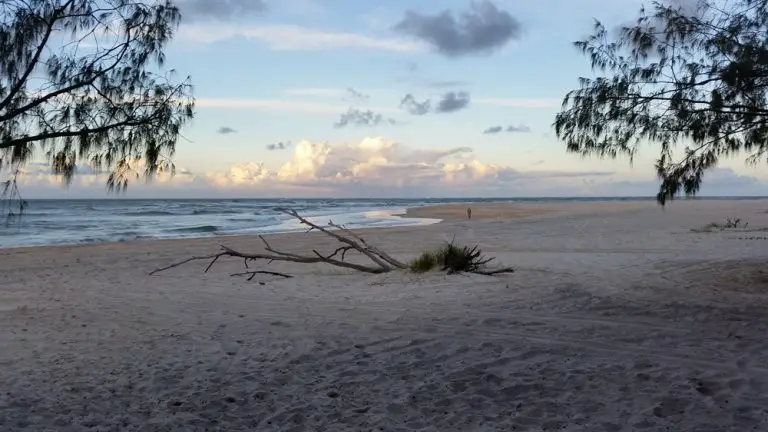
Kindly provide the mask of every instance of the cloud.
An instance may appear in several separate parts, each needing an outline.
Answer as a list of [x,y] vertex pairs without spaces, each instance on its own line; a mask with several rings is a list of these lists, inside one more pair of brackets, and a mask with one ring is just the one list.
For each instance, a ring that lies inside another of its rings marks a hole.
[[463,87],[468,85],[467,81],[451,80],[428,80],[424,82],[425,86],[434,88],[457,87]]
[[510,125],[506,127],[500,126],[493,126],[488,128],[483,131],[483,134],[497,134],[503,131],[510,133],[527,133],[531,132],[531,128],[525,125],[521,124],[518,126]]
[[226,126],[221,126],[217,131],[217,133],[224,135],[235,133],[237,132],[236,130],[230,127]]
[[435,111],[439,113],[452,113],[468,107],[470,100],[470,95],[466,92],[447,92],[442,98],[436,106]]
[[519,38],[521,33],[521,26],[518,20],[508,12],[501,10],[490,1],[486,0],[472,2],[469,10],[462,12],[457,19],[449,9],[434,15],[423,14],[410,10],[406,12],[404,18],[392,28],[396,31],[412,37],[428,44],[439,53],[449,57],[459,57],[469,55],[490,53],[502,47],[510,41]]
[[[21,187],[36,189],[47,189],[56,188],[60,191],[63,184],[63,177],[52,173],[50,164],[42,162],[31,162],[24,167],[18,180]],[[99,172],[86,165],[76,167],[76,174],[72,182],[71,188],[89,188],[104,191],[109,174],[105,172]],[[174,176],[169,172],[159,172],[151,182],[152,187],[169,188],[184,187],[194,182],[197,176],[188,169],[177,167]],[[131,162],[130,171],[139,176],[136,180],[130,179],[129,187],[142,183],[145,164],[143,160]],[[0,170],[0,178],[4,178],[6,173]],[[24,191],[25,196],[29,194]]]
[[337,98],[346,102],[361,103],[369,103],[371,96],[367,94],[350,87],[346,88],[294,88],[284,90],[285,93],[294,96],[305,96],[321,98]]
[[420,102],[410,93],[405,95],[401,100],[400,107],[405,109],[409,114],[419,116],[424,115],[430,112],[439,113],[452,113],[468,107],[470,102],[470,96],[468,92],[460,91],[459,92],[449,91],[442,95],[439,101],[435,104],[433,110],[433,104],[431,98]]
[[[214,98],[201,98],[196,100],[195,105],[196,108],[211,109],[252,110],[267,111],[276,111],[311,114],[330,114],[337,115],[347,110],[348,106],[337,104],[337,105],[319,102],[273,99],[236,99]],[[379,108],[373,107],[377,112],[388,113],[397,113],[397,109],[382,107]]]
[[431,100],[427,99],[422,102],[417,101],[413,95],[409,93],[404,96],[401,100],[400,107],[405,109],[409,114],[419,116],[427,114],[431,111]]
[[360,49],[386,51],[405,53],[417,52],[423,50],[420,45],[404,41],[370,36],[359,34],[316,29],[292,25],[269,25],[248,27],[238,26],[215,26],[187,25],[180,28],[178,32],[178,39],[197,44],[206,44],[228,40],[235,38],[243,38],[263,42],[270,50],[285,51],[314,51],[344,49]]
[[495,134],[500,133],[503,129],[503,127],[501,126],[495,126],[487,128],[483,132],[483,134]]
[[341,88],[293,88],[284,90],[284,93],[295,96],[325,97],[342,97],[345,93],[345,89]]
[[234,99],[212,98],[200,98],[195,101],[196,108],[220,109],[247,109],[269,111],[281,111],[324,114],[333,114],[344,111],[346,107],[338,105],[305,101],[298,101],[267,99]]
[[474,103],[482,105],[507,107],[510,108],[557,108],[561,107],[562,99],[546,98],[480,98],[474,100]]
[[369,126],[367,127],[377,126],[383,124],[393,125],[397,123],[397,121],[391,118],[386,118],[380,113],[376,113],[371,110],[363,110],[355,108],[349,108],[346,112],[341,114],[340,118],[334,125],[335,128],[341,128],[352,125],[357,126]]
[[521,124],[518,126],[510,125],[506,127],[506,132],[519,133],[528,133],[532,132],[530,127],[526,125]]
[[611,176],[612,172],[557,172],[551,171],[521,172],[507,166],[484,163],[476,159],[471,148],[459,147],[440,149],[414,149],[384,138],[367,138],[356,144],[343,143],[335,144],[304,141],[297,144],[290,159],[273,170],[258,162],[250,162],[238,164],[225,171],[210,173],[205,177],[218,188],[248,191],[282,188],[299,188],[305,191],[309,188],[338,196],[415,196],[455,194],[461,195],[464,191],[487,189],[499,190],[529,187],[531,180],[572,182],[573,178]]
[[[488,163],[478,159],[470,147],[434,149],[415,148],[382,138],[367,138],[357,143],[331,143],[302,141],[294,146],[282,145],[284,149],[292,148],[287,160],[273,168],[259,161],[239,163],[224,169],[203,174],[179,169],[175,177],[161,175],[151,186],[133,182],[126,196],[163,198],[172,197],[322,197],[457,197],[478,196],[495,197],[576,196],[639,196],[654,197],[659,187],[658,179],[626,180],[609,171],[570,171],[534,170],[529,167],[543,165],[543,160],[530,163],[525,171],[501,164]],[[59,179],[50,174],[50,166],[41,162],[27,165],[27,174],[20,179],[22,190],[26,198],[52,198],[61,197],[95,198],[107,196],[103,187],[107,176],[82,167],[69,190],[64,190]],[[760,196],[765,194],[768,183],[751,176],[737,173],[730,168],[718,168],[707,172],[700,196]]]
[[229,21],[264,14],[268,9],[267,5],[261,0],[180,0],[176,2],[182,14],[183,20],[200,21],[206,20]]
[[361,102],[366,103],[370,100],[370,95],[365,94],[356,90],[352,88],[347,88],[346,90],[348,99],[350,99],[353,101]]
[[269,144],[265,147],[270,151],[279,150],[283,150],[288,148],[291,144],[291,142],[281,142],[283,141],[275,143]]

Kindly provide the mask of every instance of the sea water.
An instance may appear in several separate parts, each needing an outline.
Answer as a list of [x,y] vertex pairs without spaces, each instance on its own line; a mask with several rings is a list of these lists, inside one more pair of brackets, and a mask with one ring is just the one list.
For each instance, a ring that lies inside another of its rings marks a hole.
[[403,226],[433,223],[437,221],[399,217],[406,209],[425,205],[465,203],[555,202],[613,200],[654,200],[652,197],[603,197],[599,198],[512,198],[392,199],[188,199],[181,200],[165,199],[138,200],[133,199],[71,200],[30,200],[22,218],[0,219],[0,248],[65,244],[72,244],[160,239],[289,232],[305,229],[296,220],[279,211],[284,208],[291,208],[313,221],[324,225],[328,220],[354,228]]

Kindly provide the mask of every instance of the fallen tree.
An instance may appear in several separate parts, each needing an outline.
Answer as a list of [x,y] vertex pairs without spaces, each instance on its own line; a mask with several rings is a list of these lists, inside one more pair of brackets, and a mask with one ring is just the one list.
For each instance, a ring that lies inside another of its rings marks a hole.
[[[322,254],[314,248],[311,256],[277,250],[262,236],[258,236],[264,247],[264,252],[256,253],[245,253],[220,244],[219,253],[203,256],[195,256],[155,270],[149,273],[153,275],[195,261],[210,261],[204,271],[208,272],[220,258],[227,257],[243,259],[246,271],[233,274],[231,276],[248,276],[248,281],[260,274],[264,274],[287,278],[293,277],[285,273],[262,270],[250,270],[248,262],[265,261],[269,263],[276,261],[310,264],[323,263],[366,273],[379,274],[397,270],[423,271],[419,265],[414,265],[420,258],[409,264],[404,263],[394,258],[385,252],[366,242],[364,238],[345,227],[330,221],[326,228],[310,221],[292,209],[283,209],[282,212],[293,217],[308,228],[305,232],[318,231],[344,244],[328,254]],[[451,254],[440,255],[442,262],[436,262],[435,266],[450,274],[463,273],[471,273],[489,275],[514,272],[513,268],[487,269],[486,265],[495,258],[483,257],[478,247],[458,247],[451,242],[450,247]],[[371,264],[365,265],[346,261],[346,253],[354,250],[368,258]]]

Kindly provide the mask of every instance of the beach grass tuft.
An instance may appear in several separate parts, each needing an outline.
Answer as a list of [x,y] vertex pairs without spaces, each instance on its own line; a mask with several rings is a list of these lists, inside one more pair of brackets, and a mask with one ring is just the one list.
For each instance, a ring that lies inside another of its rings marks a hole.
[[453,240],[434,250],[424,252],[409,263],[410,270],[416,273],[423,273],[429,271],[438,269],[450,273],[458,273],[478,271],[486,264],[492,260],[484,257],[478,246],[457,245]]
[[415,273],[423,273],[428,271],[433,270],[437,267],[438,263],[438,259],[434,251],[425,251],[420,255],[416,258],[409,262],[409,266],[410,270]]

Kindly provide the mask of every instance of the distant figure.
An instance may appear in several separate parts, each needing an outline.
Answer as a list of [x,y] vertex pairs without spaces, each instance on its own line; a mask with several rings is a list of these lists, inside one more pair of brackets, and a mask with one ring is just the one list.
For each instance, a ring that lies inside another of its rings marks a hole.
[[467,208],[467,215],[469,220],[471,220],[471,216],[472,212],[471,208]]

